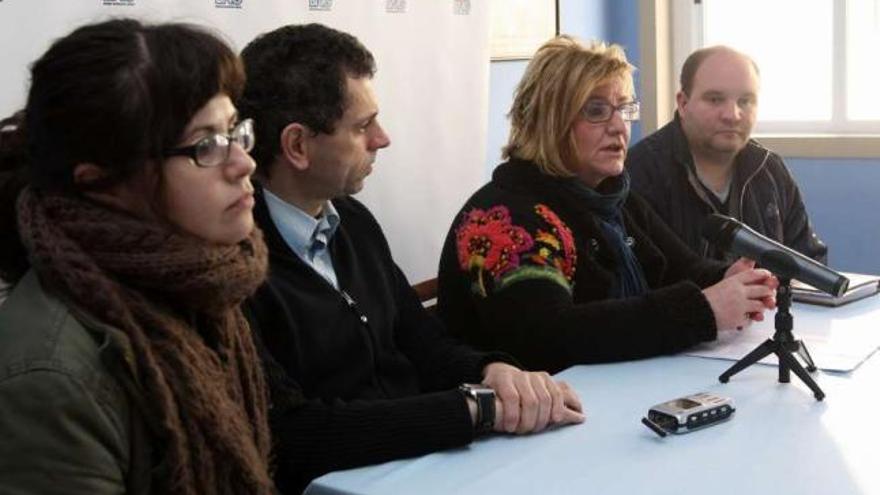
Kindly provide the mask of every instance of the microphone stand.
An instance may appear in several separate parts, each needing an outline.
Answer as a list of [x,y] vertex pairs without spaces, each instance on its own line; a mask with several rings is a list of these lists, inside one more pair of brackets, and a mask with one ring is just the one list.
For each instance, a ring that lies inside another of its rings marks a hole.
[[[818,370],[804,344],[801,340],[796,340],[792,334],[793,322],[793,317],[789,310],[791,305],[791,278],[779,278],[779,286],[777,290],[777,312],[775,318],[775,334],[752,351],[719,376],[720,382],[727,383],[730,377],[772,353],[778,357],[778,380],[781,384],[790,382],[790,370],[794,372],[812,391],[816,400],[822,401],[825,395],[807,371],[812,372]],[[792,354],[797,353],[806,364],[806,370]]]

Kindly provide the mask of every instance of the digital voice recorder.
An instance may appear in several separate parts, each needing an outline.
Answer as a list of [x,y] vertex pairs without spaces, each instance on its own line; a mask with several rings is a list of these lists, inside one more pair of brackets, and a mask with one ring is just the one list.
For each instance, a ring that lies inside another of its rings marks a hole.
[[665,437],[667,433],[684,433],[716,424],[730,418],[735,411],[732,399],[705,392],[701,392],[657,404],[649,409],[647,417],[642,417],[642,422],[660,436]]

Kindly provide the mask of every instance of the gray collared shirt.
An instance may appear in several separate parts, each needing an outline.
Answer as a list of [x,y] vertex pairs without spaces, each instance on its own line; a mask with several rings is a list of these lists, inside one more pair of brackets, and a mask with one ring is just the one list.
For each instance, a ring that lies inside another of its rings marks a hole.
[[328,246],[339,225],[340,218],[332,202],[328,201],[323,205],[321,213],[317,218],[286,202],[264,188],[264,194],[269,213],[280,234],[287,244],[295,254],[338,290],[339,287]]

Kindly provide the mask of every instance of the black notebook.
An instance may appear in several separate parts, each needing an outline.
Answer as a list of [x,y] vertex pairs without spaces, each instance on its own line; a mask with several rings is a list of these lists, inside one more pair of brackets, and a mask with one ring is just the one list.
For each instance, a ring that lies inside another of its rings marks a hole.
[[794,301],[827,306],[838,306],[870,296],[877,293],[880,288],[880,276],[845,272],[840,272],[849,279],[850,283],[847,291],[842,296],[833,296],[817,289],[812,286],[796,280],[792,281],[792,296]]

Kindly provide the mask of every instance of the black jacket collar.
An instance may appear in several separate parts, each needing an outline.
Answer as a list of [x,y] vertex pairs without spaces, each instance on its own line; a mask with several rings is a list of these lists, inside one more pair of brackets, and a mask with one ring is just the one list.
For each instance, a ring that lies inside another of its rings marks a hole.
[[[743,149],[735,156],[734,175],[733,180],[742,182],[763,166],[763,156],[769,151],[751,137]],[[679,113],[676,110],[673,120],[670,124],[672,133],[673,156],[676,162],[685,168],[689,176],[696,178],[695,166],[689,144],[682,127]]]

